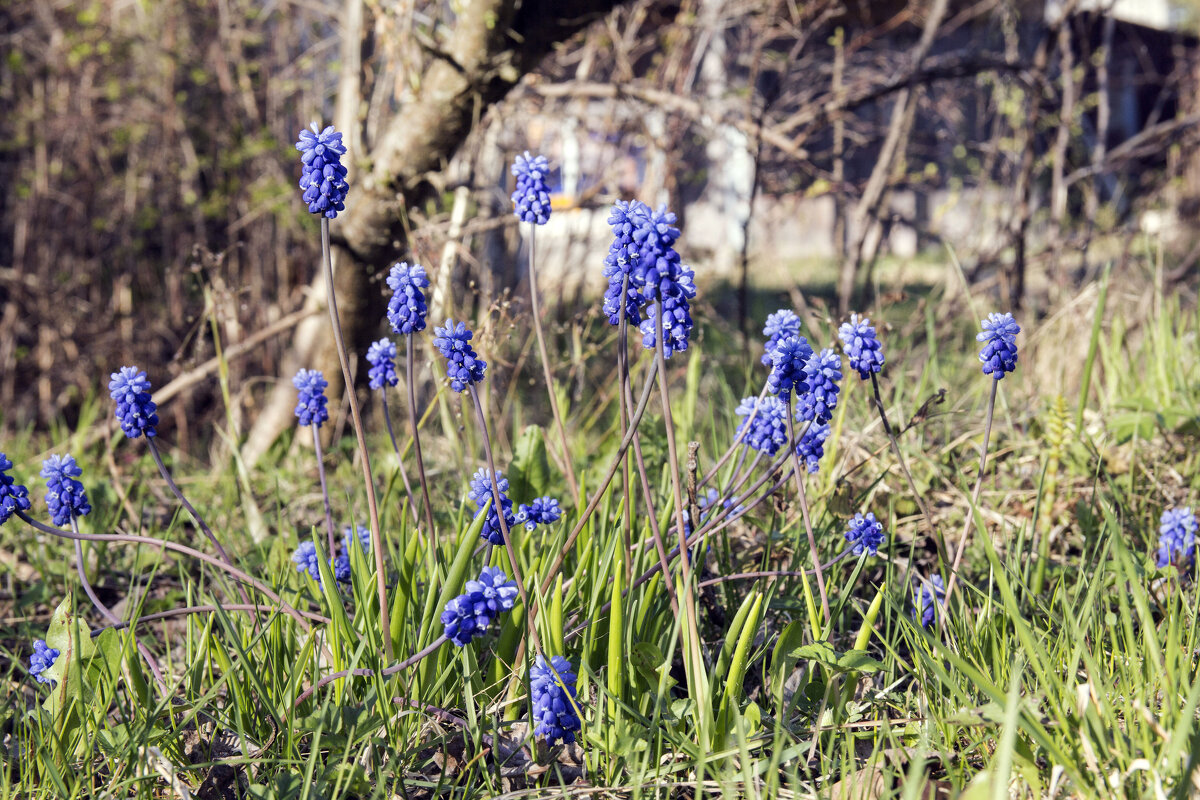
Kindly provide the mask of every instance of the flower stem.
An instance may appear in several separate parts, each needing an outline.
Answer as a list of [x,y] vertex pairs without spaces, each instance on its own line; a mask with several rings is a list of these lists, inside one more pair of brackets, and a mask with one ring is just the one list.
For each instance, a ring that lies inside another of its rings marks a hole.
[[324,676],[297,697],[293,705],[293,709],[321,688],[336,680],[351,676],[371,676],[375,675],[388,676],[398,673],[414,665],[433,653],[448,640],[445,635],[441,635],[426,647],[403,661],[378,671],[367,668],[346,669]]
[[573,500],[577,506],[580,500],[578,484],[574,473],[569,445],[565,432],[565,428],[560,412],[541,321],[535,262],[536,249],[535,244],[537,225],[531,223],[529,257],[529,278],[533,323],[550,404],[562,450],[564,471]]
[[[166,466],[156,445],[154,438],[147,438],[147,445],[156,464],[170,491],[182,505],[215,548],[220,558],[227,564],[232,566],[233,562],[201,515],[186,498],[174,480]],[[237,584],[237,589],[244,602],[249,603],[249,598],[241,584]]]
[[318,467],[318,471],[324,506],[327,534],[327,556],[333,559],[335,555],[335,532],[330,501],[327,487],[327,483],[322,450],[318,425],[314,422],[310,424],[313,437],[314,449]]
[[412,489],[403,461],[403,457],[394,433],[385,387],[380,393],[383,416],[385,420],[385,426],[398,461],[400,474],[409,502],[409,507],[414,519],[414,524],[420,526],[420,517],[415,505],[415,499]]
[[406,377],[408,404],[408,412],[418,473],[418,478],[421,486],[427,527],[432,541],[434,534],[434,523],[426,473],[423,458],[423,454],[420,440],[415,392],[414,373],[414,357],[411,333],[405,337],[406,353]]
[[543,653],[534,621],[534,610],[530,603],[502,506],[496,468],[493,456],[487,424],[478,392],[474,384],[467,384],[475,409],[478,423],[482,432],[482,437],[491,480],[493,504],[492,509],[498,521],[512,573],[520,593],[522,602],[527,611],[528,632],[536,653]]
[[360,454],[366,491],[375,566],[381,630],[386,660],[391,661],[394,656],[391,635],[382,537],[369,453],[365,440],[365,435],[351,373],[348,355],[341,329],[336,300],[331,253],[329,219],[321,218],[322,255],[328,306],[337,351],[344,379]]
[[876,372],[870,372],[873,392],[873,401],[878,411],[880,419],[891,448],[913,495],[914,499],[920,508],[930,536],[943,560],[949,556],[946,544],[935,525],[926,500],[919,492],[906,461],[899,446],[897,437],[888,419],[885,406],[882,398]]
[[812,561],[815,567],[815,573],[824,616],[826,620],[830,620],[830,611],[823,573],[820,564],[819,552],[811,523],[804,484],[804,474],[797,450],[799,441],[796,437],[791,400],[791,393],[789,393],[786,412],[789,435],[788,445],[791,455],[803,522],[808,539]]
[[[93,605],[105,619],[114,624],[118,624],[122,622],[96,595],[86,575],[81,539],[76,538],[74,544],[77,572],[82,586],[87,596]],[[137,648],[151,671],[160,689],[165,690],[167,686],[159,665],[147,647],[139,640],[134,637]],[[77,520],[73,513],[70,517],[70,525],[73,533],[79,535]]]
[[[943,611],[948,611],[950,599],[957,582],[957,578],[962,558],[967,546],[974,519],[974,511],[978,504],[982,488],[998,390],[999,380],[993,378],[986,416],[984,436],[977,479],[972,493],[971,504],[967,511],[963,529],[947,583],[943,603]],[[944,627],[947,613],[942,613],[939,627]]]

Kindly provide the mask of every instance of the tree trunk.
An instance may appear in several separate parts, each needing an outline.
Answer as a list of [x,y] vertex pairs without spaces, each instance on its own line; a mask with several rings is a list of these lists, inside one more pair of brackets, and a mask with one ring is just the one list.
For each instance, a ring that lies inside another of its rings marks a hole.
[[[445,49],[434,53],[414,98],[389,119],[369,157],[370,174],[360,174],[350,190],[346,210],[331,224],[336,288],[347,342],[354,360],[378,332],[385,301],[378,284],[372,284],[369,277],[405,255],[406,239],[402,220],[404,208],[421,204],[437,191],[437,175],[461,145],[486,108],[502,99],[551,49],[618,5],[618,0],[464,0]],[[338,397],[343,387],[327,320],[316,315],[298,326],[294,345],[283,366],[283,372],[246,442],[244,454],[252,464],[290,424],[295,397],[289,379],[299,367],[322,368],[330,384],[330,397]],[[316,266],[307,304],[325,305],[322,282]],[[363,161],[350,152],[349,161]]]

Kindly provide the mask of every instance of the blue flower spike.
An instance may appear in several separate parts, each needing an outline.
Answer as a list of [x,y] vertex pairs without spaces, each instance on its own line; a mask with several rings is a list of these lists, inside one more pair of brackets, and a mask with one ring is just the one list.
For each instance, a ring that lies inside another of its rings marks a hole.
[[879,373],[885,362],[881,344],[877,337],[875,328],[870,324],[870,320],[855,313],[851,315],[850,321],[843,323],[840,327],[838,333],[850,364],[850,368],[858,372],[861,379],[866,380],[874,373]]
[[[674,246],[680,235],[679,229],[675,226],[677,216],[661,206],[658,211],[638,214],[637,219],[638,227],[633,236],[639,243],[637,271],[640,275],[639,287],[643,296],[647,301],[656,303],[656,310],[661,308],[664,334],[664,354],[668,359],[674,352],[686,351],[693,325],[688,301],[696,296],[693,269],[684,264]],[[656,348],[656,312],[652,312],[640,325],[644,349]]]
[[1180,507],[1164,511],[1160,520],[1160,537],[1156,560],[1157,566],[1161,568],[1173,563],[1181,572],[1190,569],[1194,562],[1198,527],[1197,519],[1191,508]]
[[927,581],[922,580],[914,590],[914,602],[915,616],[922,626],[926,628],[930,627],[940,612],[940,608],[945,599],[945,588],[944,583],[940,575],[934,575]]
[[311,541],[302,541],[292,555],[291,559],[299,572],[305,572],[320,585],[321,581],[319,562],[315,544]]
[[428,309],[426,299],[422,290],[430,285],[425,269],[419,265],[410,265],[406,262],[398,262],[391,267],[386,282],[394,293],[388,304],[387,317],[394,333],[401,335],[408,335],[425,329]]
[[826,349],[810,357],[804,368],[804,381],[808,388],[797,396],[796,420],[801,421],[811,421],[818,424],[829,422],[837,405],[839,390],[838,382],[842,377],[840,357],[830,349]]
[[470,343],[474,333],[463,323],[447,320],[444,327],[436,327],[433,343],[447,360],[447,372],[453,391],[461,393],[466,391],[467,387],[484,381],[487,363],[477,355]]
[[46,504],[52,516],[53,524],[59,527],[68,524],[72,517],[86,516],[92,510],[82,483],[75,479],[83,473],[72,456],[53,455],[44,461],[40,474],[47,482]]
[[398,378],[395,368],[395,360],[397,356],[397,350],[394,342],[385,337],[371,344],[367,349],[366,360],[370,366],[368,371],[369,387],[373,390],[378,390],[388,386],[393,387],[398,384]]
[[981,324],[982,332],[976,335],[976,339],[983,344],[979,356],[983,373],[992,377],[996,380],[1002,380],[1005,375],[1014,371],[1018,361],[1018,351],[1015,339],[1021,330],[1010,313],[1000,314],[992,312]]
[[159,421],[156,411],[156,405],[151,398],[151,384],[145,372],[140,370],[135,366],[126,366],[111,374],[108,386],[111,398],[116,402],[116,416],[125,435],[132,440],[144,435],[148,438],[156,437],[156,427]]
[[637,326],[641,321],[640,308],[646,302],[640,290],[644,285],[644,270],[640,269],[641,259],[639,241],[644,238],[650,215],[650,208],[639,201],[625,201],[619,200],[614,203],[607,221],[612,230],[614,238],[605,259],[603,273],[609,282],[604,298],[603,310],[612,326],[620,323],[620,299],[623,286],[625,287],[625,312],[628,323]]
[[741,435],[749,422],[750,427],[746,432],[742,441],[750,448],[770,456],[775,455],[787,442],[788,437],[787,424],[787,405],[777,397],[769,395],[760,401],[755,397],[745,397],[735,410],[736,414],[742,417],[734,435]]
[[807,471],[811,474],[816,474],[820,468],[819,463],[824,454],[824,444],[831,432],[830,426],[826,423],[814,423],[809,424],[802,435],[796,449],[798,456],[806,462]]
[[779,341],[772,353],[772,370],[767,381],[767,389],[769,393],[777,396],[787,402],[792,392],[801,393],[807,391],[808,387],[805,381],[805,366],[813,354],[812,348],[804,337],[789,336]]
[[300,369],[293,378],[293,384],[298,392],[298,401],[294,412],[302,426],[307,427],[314,424],[319,427],[329,419],[327,407],[327,399],[323,393],[328,385],[321,372],[316,370]]
[[793,311],[785,309],[781,309],[768,315],[762,334],[767,337],[764,347],[764,353],[761,357],[761,363],[766,366],[772,366],[772,354],[775,348],[782,339],[793,337],[800,337],[801,320]]
[[538,525],[551,524],[561,518],[562,512],[557,499],[549,497],[541,497],[536,499],[530,504],[520,504],[515,519],[517,523],[523,523],[527,531],[534,531]]
[[7,474],[13,465],[4,452],[0,452],[0,526],[8,521],[10,517],[19,511],[28,511],[31,506],[27,487],[16,483],[14,478]]
[[851,521],[845,537],[850,544],[853,555],[860,556],[865,553],[873,556],[877,555],[877,549],[886,541],[882,523],[878,522],[872,511],[865,514],[858,513]]
[[[490,469],[482,468],[472,475],[468,497],[476,506],[476,518],[489,501],[493,500]],[[494,501],[489,507],[485,521],[480,536],[494,545],[504,545],[503,531]],[[505,526],[510,532],[517,523],[513,510],[513,501],[506,496],[510,484],[500,471],[497,471],[496,478],[500,494],[501,508],[504,515]]]
[[575,702],[577,677],[568,660],[561,656],[553,656],[548,666],[543,655],[538,655],[530,674],[532,710],[531,721],[536,724],[534,731],[536,736],[543,736],[551,747],[558,742],[571,743],[575,741],[575,732],[582,729]]
[[522,155],[518,155],[510,170],[517,179],[516,189],[511,197],[514,207],[514,212],[521,221],[543,226],[548,222],[551,211],[551,204],[546,179],[550,172],[548,160],[543,155],[533,156],[527,151]]
[[496,567],[483,567],[477,580],[466,581],[465,592],[449,601],[441,616],[446,638],[459,647],[466,646],[472,639],[483,635],[500,614],[513,608],[519,591],[515,581],[509,580],[503,571]]
[[54,685],[53,679],[46,676],[42,673],[52,668],[60,653],[58,649],[48,647],[44,640],[39,639],[34,642],[34,651],[30,658],[30,674],[40,683]]
[[348,188],[346,180],[347,170],[341,163],[341,158],[346,152],[341,133],[336,131],[332,125],[321,130],[314,121],[310,130],[302,130],[295,147],[301,153],[302,171],[299,186],[303,191],[303,200],[307,205],[310,213],[322,215],[330,219],[336,218],[337,214],[345,209],[344,202]]

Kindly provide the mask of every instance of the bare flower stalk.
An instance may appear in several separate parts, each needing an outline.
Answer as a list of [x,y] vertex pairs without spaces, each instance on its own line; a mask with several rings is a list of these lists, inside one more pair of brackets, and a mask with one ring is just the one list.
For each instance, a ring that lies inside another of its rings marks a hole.
[[[971,497],[971,504],[967,511],[963,529],[947,583],[943,603],[943,611],[948,612],[949,602],[957,582],[957,578],[962,558],[967,547],[974,520],[974,510],[978,504],[984,479],[995,406],[998,390],[999,380],[993,378],[987,410],[984,436],[977,479]],[[947,613],[942,613],[939,628],[944,628]]]
[[414,361],[412,334],[407,334],[405,338],[406,354],[406,382],[408,405],[408,412],[415,456],[417,464],[418,476],[422,491],[422,496],[427,527],[432,542],[434,535],[434,524],[428,484],[419,433],[419,423],[415,396]]
[[335,532],[324,464],[322,447],[320,442],[319,427],[314,421],[310,426],[313,437],[314,449],[318,467],[319,478],[324,506],[327,534],[327,553],[329,558],[333,558],[335,554]]
[[490,441],[490,436],[479,395],[474,384],[467,384],[475,409],[478,423],[481,429],[487,463],[489,468],[493,502],[493,509],[496,514],[510,565],[511,575],[516,582],[526,613],[528,632],[536,652],[540,654],[543,652],[534,621],[535,614],[523,580],[502,504],[497,474]]
[[569,445],[565,432],[565,428],[560,412],[542,326],[537,283],[535,242],[537,225],[530,222],[529,278],[531,301],[531,311],[546,387],[562,451],[564,471],[573,500],[577,506],[580,500],[578,484],[574,473]]
[[409,502],[409,507],[413,517],[415,525],[420,526],[420,518],[415,503],[415,498],[403,461],[403,457],[396,438],[391,420],[390,410],[386,395],[386,386],[381,392],[381,404],[387,432],[398,461],[400,474]]
[[804,482],[804,475],[797,449],[800,440],[796,439],[791,400],[791,393],[789,392],[786,414],[789,434],[789,441],[788,445],[791,455],[804,527],[807,535],[812,561],[815,567],[815,573],[823,612],[826,620],[830,620],[830,611],[823,572],[820,566],[819,551],[811,523]]
[[353,423],[360,453],[367,498],[373,552],[376,569],[376,581],[379,604],[380,625],[386,660],[391,661],[394,657],[391,635],[382,537],[369,453],[365,440],[365,430],[363,425],[350,369],[348,354],[341,329],[334,284],[330,242],[329,219],[321,218],[322,255],[329,312],[339,359],[349,400]]

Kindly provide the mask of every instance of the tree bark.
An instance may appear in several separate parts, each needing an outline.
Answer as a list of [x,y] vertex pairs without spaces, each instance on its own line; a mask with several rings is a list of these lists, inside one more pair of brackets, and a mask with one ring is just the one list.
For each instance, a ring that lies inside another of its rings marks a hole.
[[[401,107],[385,126],[367,160],[352,152],[349,160],[370,166],[350,188],[346,209],[331,226],[336,286],[348,343],[354,360],[378,330],[386,300],[370,276],[402,257],[406,248],[404,209],[422,203],[438,190],[436,174],[448,163],[487,108],[502,99],[552,48],[620,4],[613,0],[462,0],[457,19],[443,50],[433,52],[413,100]],[[247,440],[243,453],[249,463],[255,461],[290,424],[294,398],[289,377],[302,366],[324,369],[332,398],[343,390],[328,324],[317,315],[298,326],[295,343],[283,366],[283,372]],[[307,305],[324,306],[325,298],[316,263]]]

